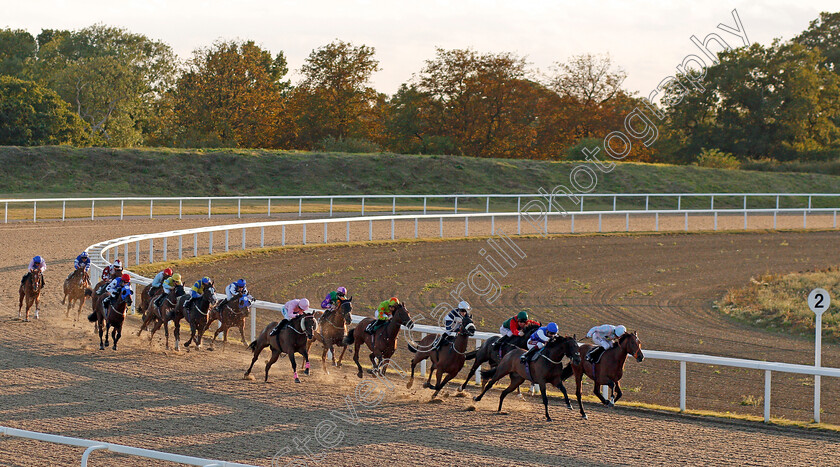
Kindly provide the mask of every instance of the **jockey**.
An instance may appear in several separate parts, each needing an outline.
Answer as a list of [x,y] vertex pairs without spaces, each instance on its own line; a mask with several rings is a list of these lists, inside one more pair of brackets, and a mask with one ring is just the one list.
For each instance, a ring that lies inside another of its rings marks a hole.
[[192,300],[201,297],[204,293],[206,289],[213,286],[213,281],[208,277],[206,276],[199,280],[194,283],[190,290],[190,297],[184,302],[183,307],[186,311],[191,304],[192,304]]
[[596,346],[591,349],[586,355],[586,359],[592,363],[598,362],[601,353],[613,346],[613,339],[619,338],[626,333],[626,328],[622,325],[616,326],[605,324],[600,326],[595,326],[588,331],[586,336],[592,339]]
[[44,285],[44,278],[43,273],[46,269],[46,264],[41,256],[35,256],[30,262],[28,266],[28,271],[23,277],[20,284],[23,284],[33,272],[37,271],[41,271],[41,287],[45,286]]
[[381,302],[378,307],[375,316],[375,320],[367,326],[366,331],[371,334],[373,334],[381,327],[387,324],[390,319],[391,319],[396,308],[401,303],[397,297],[392,297],[389,299]]
[[341,286],[334,291],[329,292],[321,303],[321,307],[327,310],[331,310],[339,300],[344,300],[347,292],[345,287]]
[[109,305],[111,300],[116,298],[117,296],[123,288],[125,286],[130,284],[130,275],[124,272],[121,276],[114,279],[108,284],[105,290],[109,295],[103,300],[103,308],[107,309],[108,305]]
[[235,295],[240,295],[240,297],[244,297],[249,295],[249,292],[246,287],[246,283],[245,279],[239,279],[226,286],[225,291],[226,298],[221,302],[217,305],[216,310],[222,310],[227,303],[233,299]]
[[442,348],[455,337],[459,329],[463,318],[471,309],[471,307],[468,302],[462,300],[455,309],[449,311],[449,313],[444,317],[445,331],[441,337],[435,350],[439,350]]
[[122,274],[122,264],[120,260],[116,259],[112,264],[107,266],[103,269],[101,279],[104,281],[110,281]]
[[167,268],[162,271],[156,274],[151,284],[151,288],[149,292],[149,297],[154,297],[161,288],[165,280],[172,276],[173,272],[171,268]]
[[528,342],[528,351],[519,358],[522,363],[526,363],[537,352],[543,348],[549,340],[550,340],[558,333],[558,327],[553,321],[544,326],[541,327],[531,335]]
[[496,350],[504,344],[507,344],[512,337],[524,335],[524,329],[529,326],[541,324],[537,321],[530,320],[527,311],[522,310],[515,316],[510,318],[504,322],[500,328],[500,333],[503,336],[494,344],[493,349]]
[[84,268],[86,272],[90,269],[91,265],[89,256],[87,252],[84,251],[74,259],[74,268],[77,269]]
[[178,273],[174,273],[172,276],[163,281],[161,286],[163,291],[163,293],[159,295],[155,302],[156,306],[160,307],[164,299],[170,292],[174,287],[182,285],[181,279],[181,275]]
[[290,321],[300,315],[305,313],[309,308],[310,302],[305,298],[300,299],[294,299],[287,302],[283,305],[282,313],[284,318],[280,321],[270,333],[269,335],[272,336],[276,335]]

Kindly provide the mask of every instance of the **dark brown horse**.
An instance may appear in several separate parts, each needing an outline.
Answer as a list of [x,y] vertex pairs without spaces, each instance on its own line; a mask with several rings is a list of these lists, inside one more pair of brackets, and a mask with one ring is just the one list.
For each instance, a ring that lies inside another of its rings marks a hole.
[[[347,327],[352,321],[352,297],[347,299],[339,300],[333,308],[324,312],[322,316],[318,319],[318,329],[315,331],[314,336],[307,344],[307,352],[314,341],[320,342],[323,347],[322,358],[323,369],[327,373],[329,373],[326,361],[327,351],[331,352],[333,366],[340,367],[347,348],[343,341],[347,333]],[[337,362],[335,356],[334,346],[342,346],[342,351]]]
[[560,389],[564,396],[567,408],[571,410],[571,405],[565,388],[562,382],[563,370],[562,357],[570,358],[572,365],[579,364],[581,358],[578,343],[575,337],[554,337],[545,346],[531,361],[525,364],[521,363],[520,358],[526,351],[516,348],[507,353],[496,368],[482,371],[482,377],[487,378],[480,394],[473,399],[479,402],[483,396],[495,383],[506,375],[510,375],[511,383],[500,395],[498,410],[500,413],[504,398],[527,380],[538,385],[541,391],[547,421],[551,421],[548,411],[548,401],[546,391],[547,384],[551,384]]
[[[581,399],[581,389],[582,379],[584,374],[594,382],[594,393],[605,406],[614,407],[614,403],[620,399],[622,395],[619,382],[623,374],[624,366],[627,356],[632,355],[639,363],[644,360],[641,344],[636,332],[625,333],[612,348],[603,352],[598,363],[593,366],[590,362],[583,358],[579,364],[571,364],[571,368],[565,368],[563,374],[564,381],[574,372],[576,383],[576,393],[581,415],[584,419],[588,418],[582,406]],[[604,384],[610,388],[611,400],[606,400],[601,393],[600,388]],[[587,344],[579,346],[580,357],[585,356],[594,346]]]
[[183,347],[188,348],[191,343],[195,341],[197,350],[201,348],[201,343],[204,332],[207,327],[207,321],[209,309],[216,302],[215,291],[212,285],[208,285],[201,296],[196,298],[186,307],[184,306],[189,296],[186,295],[179,298],[173,310],[167,314],[166,321],[174,320],[175,351],[180,350],[180,323],[181,319],[185,319],[189,325],[191,333],[189,338]]
[[[453,342],[438,350],[433,350],[436,346],[436,341],[441,336],[433,335],[428,335],[420,341],[418,347],[414,347],[410,342],[407,347],[415,355],[411,363],[411,377],[406,387],[410,389],[413,383],[415,368],[418,363],[427,358],[431,358],[432,364],[428,379],[424,386],[435,390],[432,396],[433,400],[444,386],[461,371],[466,360],[467,347],[469,339],[475,334],[476,329],[471,316],[468,314],[463,317],[456,337]],[[436,369],[436,382],[434,386],[430,385],[431,378]],[[443,373],[447,374],[441,383]]]
[[263,349],[270,346],[272,351],[272,355],[265,368],[265,382],[268,382],[269,369],[277,360],[281,353],[287,353],[292,366],[294,381],[300,383],[296,368],[295,352],[299,353],[305,358],[305,367],[304,374],[309,375],[310,371],[307,347],[307,343],[312,337],[317,325],[313,314],[302,314],[290,320],[284,328],[274,336],[270,336],[270,333],[278,323],[274,322],[269,323],[256,340],[252,342],[249,346],[253,353],[253,359],[248,369],[245,373],[244,378],[248,378],[254,365]]
[[90,277],[87,271],[83,268],[78,268],[71,273],[64,282],[63,287],[64,295],[61,303],[67,305],[66,316],[69,316],[70,309],[75,301],[78,301],[77,319],[80,314],[87,297],[92,295],[92,289],[90,289]]
[[466,360],[476,359],[475,360],[466,378],[460,387],[460,390],[464,390],[471,379],[484,363],[489,363],[491,368],[495,368],[499,363],[502,357],[509,351],[515,348],[526,349],[527,342],[533,332],[539,328],[541,324],[535,324],[524,328],[522,336],[513,336],[504,344],[499,348],[494,348],[496,343],[502,336],[495,336],[486,340],[479,349],[466,353]]
[[148,312],[144,316],[143,321],[137,335],[139,337],[143,330],[147,328],[151,321],[155,321],[154,327],[150,331],[150,337],[149,339],[151,347],[154,335],[162,325],[165,331],[165,348],[169,350],[169,338],[168,323],[170,312],[174,310],[179,300],[185,294],[183,285],[178,285],[170,289],[169,293],[162,298],[159,297],[150,303]]
[[217,320],[221,321],[218,329],[212,332],[213,338],[211,342],[211,347],[213,346],[219,334],[223,332],[223,343],[226,347],[229,329],[235,327],[239,329],[242,341],[245,346],[249,346],[244,336],[244,327],[246,318],[250,315],[250,308],[254,297],[248,296],[243,297],[237,293],[232,299],[221,304],[210,310],[207,321],[207,328]]
[[[115,298],[111,299],[107,306],[103,303],[109,294],[100,294],[92,300],[92,305],[93,311],[88,317],[89,322],[95,322],[100,338],[100,350],[104,350],[108,345],[108,330],[113,327],[112,335],[113,343],[113,350],[117,350],[117,343],[121,336],[121,332],[128,306],[132,304],[132,290],[127,286],[123,286]],[[103,331],[105,335],[103,344]]]
[[409,330],[415,325],[403,303],[396,305],[392,318],[387,324],[376,330],[372,336],[365,328],[375,319],[366,318],[347,334],[343,341],[345,345],[355,344],[354,351],[354,361],[357,365],[359,378],[363,378],[363,371],[359,359],[359,350],[362,344],[367,345],[372,351],[369,357],[373,366],[369,373],[384,375],[390,360],[397,347],[397,336],[403,323]]
[[28,323],[30,310],[33,304],[35,305],[35,318],[39,318],[39,313],[40,295],[42,287],[42,273],[38,268],[25,276],[21,284],[19,292],[20,296],[19,311],[18,319],[21,319],[24,299],[26,300],[25,318],[24,321]]

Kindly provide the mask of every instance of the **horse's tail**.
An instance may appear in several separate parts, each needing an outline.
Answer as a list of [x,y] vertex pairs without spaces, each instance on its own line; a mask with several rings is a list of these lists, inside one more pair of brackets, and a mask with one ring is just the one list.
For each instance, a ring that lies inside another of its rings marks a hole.
[[258,343],[258,339],[256,340],[255,340],[250,344],[248,348],[253,352],[256,351],[257,343]]
[[407,345],[409,351],[413,353],[417,353],[418,351],[418,349],[411,345],[413,344],[409,343]]
[[347,335],[343,338],[343,344],[346,346],[354,344],[354,340],[355,340],[354,334],[355,328],[349,330],[348,331]]
[[478,350],[474,350],[465,354],[465,358],[466,360],[470,360],[475,359],[477,354]]
[[97,320],[97,314],[95,311],[88,315],[87,319],[91,322],[96,322]]
[[573,370],[572,365],[568,365],[563,368],[563,369],[561,373],[561,381],[566,379],[570,377],[573,373]]
[[487,370],[481,370],[480,373],[482,378],[484,379],[488,379],[492,378],[495,374],[497,370],[498,367],[494,367]]

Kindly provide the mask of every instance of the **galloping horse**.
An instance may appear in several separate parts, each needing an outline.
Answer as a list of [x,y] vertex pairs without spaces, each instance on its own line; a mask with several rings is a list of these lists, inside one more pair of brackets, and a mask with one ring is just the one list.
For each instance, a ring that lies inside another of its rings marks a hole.
[[37,269],[30,273],[29,273],[21,284],[19,292],[20,296],[19,311],[18,319],[21,318],[24,299],[25,297],[26,301],[25,323],[29,321],[29,311],[34,302],[35,305],[35,318],[37,319],[39,315],[39,310],[42,276],[40,269]]
[[354,361],[357,365],[359,378],[363,378],[363,371],[359,361],[359,348],[364,342],[372,352],[369,357],[373,366],[370,373],[384,375],[387,368],[387,362],[397,349],[397,338],[401,325],[405,324],[409,330],[415,325],[403,303],[399,303],[396,307],[393,317],[389,320],[388,324],[381,327],[372,335],[366,331],[366,327],[375,319],[367,318],[361,321],[358,326],[349,332],[342,342],[346,345],[355,344],[354,351]]
[[519,361],[524,352],[522,349],[514,349],[506,354],[496,368],[482,371],[482,377],[488,378],[480,394],[473,399],[479,402],[484,394],[499,380],[509,374],[512,383],[500,394],[498,411],[501,412],[503,401],[505,397],[516,389],[526,380],[539,385],[545,410],[546,421],[551,421],[548,411],[548,401],[546,393],[546,383],[552,384],[560,389],[564,396],[567,408],[571,410],[571,405],[565,388],[562,382],[563,369],[562,358],[567,357],[572,361],[572,365],[580,363],[581,356],[576,337],[554,337],[545,346],[531,361],[524,364]]
[[[352,298],[340,300],[335,307],[325,312],[318,320],[318,329],[315,331],[314,336],[307,344],[307,352],[314,341],[319,341],[323,347],[322,360],[324,372],[329,373],[326,363],[326,355],[329,350],[332,354],[332,360],[333,366],[340,367],[347,348],[343,341],[347,331],[347,325],[352,322]],[[338,345],[342,347],[342,351],[337,363],[333,346]]]
[[87,271],[83,268],[78,268],[68,276],[63,285],[64,296],[61,302],[63,304],[67,304],[66,316],[68,316],[74,301],[79,301],[76,320],[77,319],[86,300],[86,297],[92,295],[92,291],[90,288],[90,277]]
[[212,332],[213,336],[211,343],[212,348],[219,333],[223,333],[223,343],[226,347],[228,332],[231,327],[236,327],[239,329],[243,344],[248,347],[248,343],[244,336],[244,328],[245,320],[250,314],[250,308],[254,297],[248,296],[243,297],[237,294],[231,300],[224,303],[211,309],[208,315],[206,327],[209,328],[214,321],[219,320],[221,325],[216,331]]
[[256,340],[252,342],[249,346],[253,353],[253,359],[248,369],[245,373],[244,378],[248,378],[254,365],[263,349],[270,346],[272,351],[272,355],[265,368],[265,382],[268,382],[269,369],[276,361],[282,352],[287,354],[291,363],[295,382],[300,383],[296,368],[295,352],[300,353],[305,358],[305,367],[304,374],[309,376],[310,370],[307,348],[307,343],[312,337],[317,325],[313,314],[304,314],[294,318],[279,332],[271,337],[270,333],[278,323],[274,322],[269,323]]
[[144,329],[146,329],[152,320],[155,320],[155,325],[150,331],[150,336],[149,340],[151,346],[154,335],[162,325],[165,331],[165,348],[169,350],[169,338],[168,323],[170,311],[174,310],[178,303],[178,299],[185,294],[183,285],[177,285],[170,290],[162,300],[159,307],[154,300],[150,303],[148,312],[144,316],[143,321],[137,335],[139,337]]
[[207,326],[207,317],[210,306],[216,302],[215,295],[215,289],[211,286],[207,286],[202,295],[192,301],[187,309],[184,308],[184,304],[187,300],[189,296],[183,296],[179,298],[177,303],[172,311],[167,314],[166,320],[174,320],[175,351],[180,350],[180,319],[185,319],[190,326],[191,334],[189,340],[183,345],[187,349],[191,343],[195,341],[197,349],[200,349],[202,337]]
[[[132,292],[129,287],[125,286],[120,290],[116,298],[112,299],[106,310],[103,304],[104,300],[108,297],[108,294],[101,294],[92,300],[92,305],[93,311],[88,317],[89,322],[96,322],[96,327],[98,331],[100,339],[100,350],[103,350],[108,344],[108,330],[113,327],[112,335],[113,341],[113,350],[117,350],[117,343],[121,336],[121,331],[128,306],[132,303]],[[103,344],[103,330],[105,335]]]
[[[562,379],[566,379],[574,372],[576,383],[576,393],[581,415],[584,419],[588,418],[582,406],[581,399],[581,387],[583,375],[586,374],[594,383],[594,393],[605,406],[614,407],[614,402],[619,400],[622,395],[619,382],[623,374],[624,364],[628,355],[632,355],[638,362],[642,362],[644,358],[640,342],[635,331],[626,333],[619,338],[617,345],[603,352],[599,362],[594,365],[584,359],[564,369]],[[606,385],[610,388],[611,400],[606,400],[599,389],[601,385]],[[580,356],[585,356],[594,346],[586,344],[579,347]]]
[[[476,329],[471,317],[468,313],[462,320],[455,341],[439,350],[419,350],[409,343],[408,348],[415,355],[411,363],[411,377],[406,387],[410,389],[413,383],[415,367],[422,360],[431,357],[432,365],[428,380],[424,385],[435,390],[432,399],[436,397],[440,391],[463,367],[466,360],[467,346],[469,338],[475,334]],[[418,347],[425,349],[432,349],[438,336],[430,334],[421,340]],[[432,374],[437,368],[436,383],[433,387],[430,383]],[[448,374],[441,383],[442,373]]]
[[462,391],[466,388],[467,384],[481,367],[482,364],[489,362],[491,368],[495,368],[499,363],[502,357],[509,351],[516,348],[526,349],[527,342],[533,332],[540,328],[540,323],[526,327],[523,331],[523,336],[512,336],[505,345],[498,349],[493,348],[495,344],[501,337],[499,336],[494,336],[486,340],[479,349],[466,353],[466,360],[476,359],[460,389]]

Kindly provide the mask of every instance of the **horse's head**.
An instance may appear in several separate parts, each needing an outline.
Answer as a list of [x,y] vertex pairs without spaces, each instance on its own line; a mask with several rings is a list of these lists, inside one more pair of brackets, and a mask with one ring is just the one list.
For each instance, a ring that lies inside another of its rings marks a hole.
[[205,289],[202,298],[208,302],[210,306],[216,303],[215,292],[212,282]]
[[463,316],[460,326],[459,333],[462,335],[470,337],[474,335],[476,331],[476,328],[472,319],[472,315],[468,313]]
[[128,285],[124,285],[117,297],[116,304],[116,308],[123,304],[126,306],[130,306],[132,302],[132,295],[133,293]]
[[644,359],[644,355],[642,351],[641,344],[636,331],[630,333],[628,332],[621,336],[618,344],[622,349],[635,358],[638,362],[642,362]]
[[339,307],[339,309],[343,315],[344,321],[348,325],[352,323],[352,315],[351,317],[352,309],[352,298],[342,301]]
[[403,325],[410,330],[414,327],[414,323],[408,311],[403,303],[398,303],[394,308],[393,318],[396,323]]
[[560,338],[561,337],[554,338],[559,341],[561,346],[563,350],[564,355],[570,359],[574,365],[580,365],[581,361],[580,353],[579,348],[579,344],[575,335],[571,336],[567,336]]
[[317,324],[313,314],[309,313],[303,315],[302,324],[303,331],[305,332],[306,336],[309,340],[313,339],[314,334]]
[[250,313],[250,308],[253,301],[253,297],[249,295],[239,297],[238,304],[238,313]]

